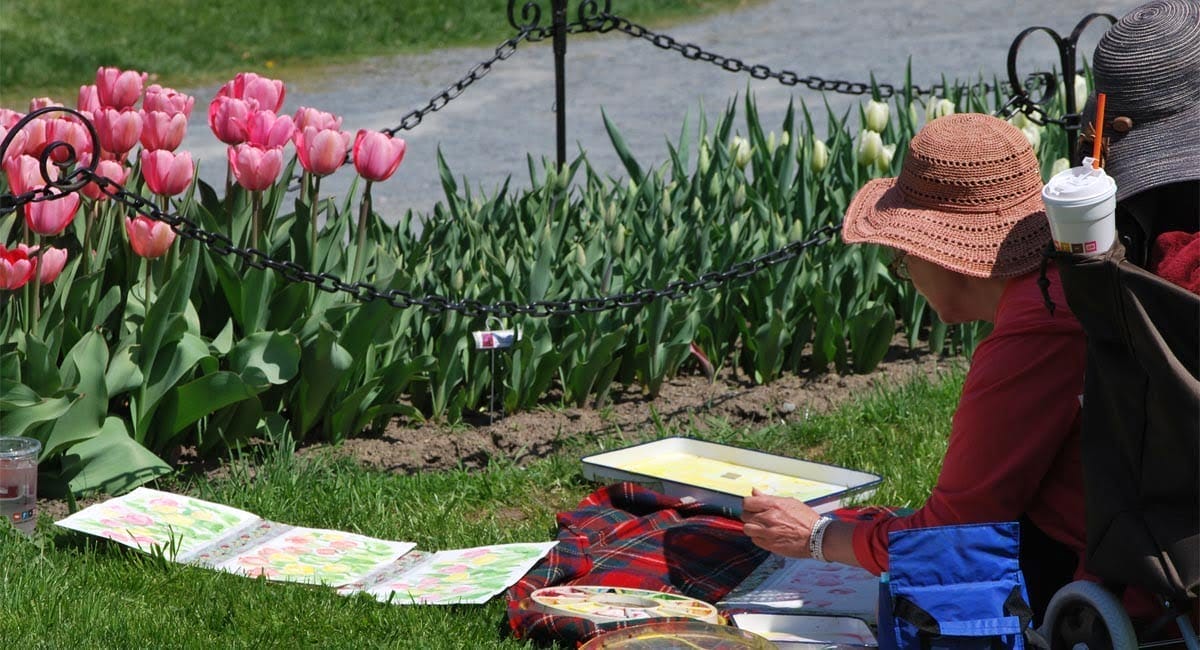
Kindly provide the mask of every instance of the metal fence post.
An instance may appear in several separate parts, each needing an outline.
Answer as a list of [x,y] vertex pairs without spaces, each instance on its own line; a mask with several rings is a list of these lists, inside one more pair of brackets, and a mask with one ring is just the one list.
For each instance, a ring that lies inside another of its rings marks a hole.
[[566,164],[566,99],[565,76],[565,58],[567,46],[567,0],[552,0],[553,49],[555,62],[555,76],[556,80],[555,95],[555,101],[557,144],[557,156],[558,172],[562,170]]

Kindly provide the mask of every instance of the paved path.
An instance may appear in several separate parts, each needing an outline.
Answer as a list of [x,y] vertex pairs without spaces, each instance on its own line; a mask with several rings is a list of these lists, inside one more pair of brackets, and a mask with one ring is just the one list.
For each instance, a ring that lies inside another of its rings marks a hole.
[[[927,87],[944,73],[950,81],[1004,76],[1008,46],[1023,28],[1041,24],[1066,35],[1087,12],[1102,11],[1119,16],[1137,4],[1128,0],[959,0],[775,0],[661,31],[733,58],[824,78],[867,82],[872,71],[879,82],[902,83],[910,56],[914,83]],[[662,162],[667,156],[665,141],[676,141],[685,113],[716,115],[733,96],[753,91],[766,127],[778,129],[789,100],[802,100],[815,110],[817,133],[825,134],[821,94],[727,72],[617,33],[571,38],[567,58],[569,157],[583,149],[596,169],[615,176],[624,175],[602,125],[601,108],[618,126],[642,164]],[[397,175],[373,189],[377,211],[392,221],[409,209],[426,213],[442,196],[435,155],[440,146],[455,175],[492,194],[510,174],[517,188],[529,186],[525,154],[554,159],[553,56],[547,44],[526,45],[450,105],[407,134],[408,154]],[[285,113],[306,105],[341,114],[347,130],[388,128],[492,53],[492,47],[471,47],[407,56],[386,57],[318,71],[307,79],[283,79],[288,87]],[[224,180],[224,148],[207,130],[205,109],[216,87],[193,89],[198,103],[185,146],[201,158],[201,175],[215,184]],[[1019,63],[1021,71],[1057,68],[1057,55],[1048,36],[1037,34],[1028,38]],[[352,170],[344,169],[322,183],[322,193],[343,193],[352,179]],[[1079,52],[1090,55],[1103,28],[1093,24],[1083,37]],[[829,95],[830,103],[839,113],[855,105],[861,98]],[[620,12],[621,0],[613,0],[615,14]]]

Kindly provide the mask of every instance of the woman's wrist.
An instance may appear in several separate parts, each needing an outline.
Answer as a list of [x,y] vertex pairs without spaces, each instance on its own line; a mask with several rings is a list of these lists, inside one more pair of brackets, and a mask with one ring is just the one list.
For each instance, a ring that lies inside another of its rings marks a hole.
[[834,522],[832,518],[821,516],[814,523],[812,528],[808,546],[811,557],[820,561],[827,562],[824,552],[824,540],[826,531],[829,525]]

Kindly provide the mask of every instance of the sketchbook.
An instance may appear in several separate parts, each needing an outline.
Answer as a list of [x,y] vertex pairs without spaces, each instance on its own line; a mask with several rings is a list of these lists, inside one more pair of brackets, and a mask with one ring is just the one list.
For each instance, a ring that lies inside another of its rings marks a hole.
[[392,604],[461,604],[486,602],[519,579],[558,542],[506,544],[431,553],[415,550],[415,543],[383,540],[341,531],[293,526],[263,519],[252,513],[186,496],[139,487],[126,495],[98,503],[56,522],[61,527],[105,538],[171,561],[250,577],[333,587],[343,596],[362,592]]
[[751,574],[716,604],[724,612],[815,614],[831,616],[848,616],[861,619],[871,625],[875,625],[877,620],[876,610],[879,590],[879,579],[864,569],[836,563],[828,563],[810,559],[787,558],[772,554]]

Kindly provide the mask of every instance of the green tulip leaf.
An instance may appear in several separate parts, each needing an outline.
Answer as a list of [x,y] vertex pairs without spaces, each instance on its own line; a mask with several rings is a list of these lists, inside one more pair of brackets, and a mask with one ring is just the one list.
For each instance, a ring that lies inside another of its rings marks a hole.
[[305,347],[302,354],[301,377],[297,401],[295,406],[299,413],[299,426],[302,433],[308,431],[323,412],[330,395],[341,379],[344,372],[353,365],[354,358],[336,341],[337,337],[327,324],[322,324],[315,339]]
[[109,361],[109,365],[105,375],[105,381],[107,393],[110,397],[118,395],[134,389],[141,385],[143,381],[143,376],[135,358],[136,345],[125,345],[116,352]]
[[164,398],[156,416],[161,424],[160,431],[164,430],[171,435],[177,434],[185,428],[217,410],[254,396],[259,392],[256,388],[247,384],[240,375],[226,370],[203,376],[180,386]]
[[81,396],[73,402],[70,408],[55,420],[44,442],[44,454],[49,458],[67,446],[92,437],[99,433],[108,412],[108,396],[105,374],[108,363],[108,349],[102,337],[97,332],[89,332],[68,353],[63,365],[70,364],[76,369],[78,381],[73,390]]
[[229,359],[232,370],[243,378],[247,384],[257,387],[282,384],[291,380],[298,372],[301,350],[295,335],[285,332],[256,332],[238,342],[229,353]]
[[120,494],[172,471],[169,465],[131,438],[125,422],[121,418],[109,417],[104,422],[99,434],[89,440],[73,445],[64,458],[62,476],[71,492],[79,496],[101,492],[111,494]]

